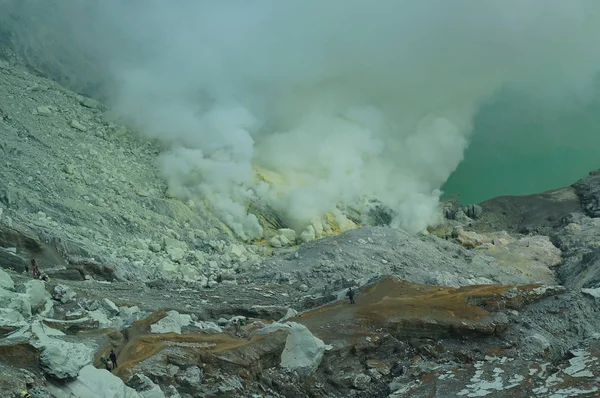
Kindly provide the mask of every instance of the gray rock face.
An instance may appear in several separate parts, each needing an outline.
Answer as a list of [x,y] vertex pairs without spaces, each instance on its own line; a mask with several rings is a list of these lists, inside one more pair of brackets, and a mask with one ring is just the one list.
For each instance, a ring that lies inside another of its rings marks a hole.
[[600,217],[600,170],[596,170],[589,173],[589,176],[572,185],[575,191],[580,200],[582,208],[589,217]]

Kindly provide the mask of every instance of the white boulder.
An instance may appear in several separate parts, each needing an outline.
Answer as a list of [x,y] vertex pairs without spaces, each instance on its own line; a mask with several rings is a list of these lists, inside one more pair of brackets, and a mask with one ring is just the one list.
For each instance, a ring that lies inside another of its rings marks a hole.
[[176,311],[167,311],[167,316],[156,323],[151,325],[151,333],[174,333],[181,334],[181,327],[190,325],[191,321],[191,315],[184,315],[180,314]]
[[46,291],[45,282],[38,280],[32,280],[26,283],[25,282],[26,293],[27,297],[31,306],[31,313],[38,313],[44,316],[48,315],[52,310],[53,305],[50,294]]
[[22,314],[18,311],[14,309],[6,308],[0,308],[0,327],[22,327],[28,324]]
[[58,388],[54,387],[50,389],[54,396],[60,396],[76,398],[144,398],[144,396],[124,384],[122,380],[108,371],[103,369],[98,369],[91,365],[82,368],[79,373],[77,379]]
[[275,236],[269,240],[269,242],[272,247],[279,248],[283,246],[281,240],[279,236]]
[[305,326],[294,322],[289,322],[286,324],[290,326],[290,331],[287,337],[285,347],[281,355],[281,366],[291,371],[295,371],[302,376],[307,376],[316,370],[320,364],[324,354],[326,347],[323,341],[314,336]]
[[70,287],[63,285],[58,285],[54,287],[53,296],[54,299],[61,302],[62,303],[66,303],[71,301],[75,299],[76,294]]
[[101,302],[102,307],[105,309],[108,314],[114,316],[118,315],[120,311],[118,307],[110,300],[108,298],[104,298]]
[[126,384],[127,386],[132,388],[136,390],[144,398],[165,398],[165,394],[162,392],[161,388],[157,385],[149,378],[143,374],[139,373],[133,376]]
[[206,332],[211,333],[219,333],[223,332],[222,328],[219,327],[216,323],[208,321],[199,321],[194,323],[194,326]]
[[14,289],[14,283],[12,279],[8,273],[2,269],[0,269],[0,288],[2,288],[12,290]]
[[41,352],[39,360],[43,371],[48,375],[53,378],[62,380],[76,377],[80,369],[88,364],[92,363],[95,352],[95,348],[83,343],[75,343],[63,340],[65,334],[58,330],[48,327],[39,320],[34,320],[33,322],[7,336],[6,339],[19,341],[28,340],[31,345],[39,349]]
[[64,341],[54,338],[50,339],[46,339],[43,343],[43,349],[40,358],[40,363],[43,369],[46,374],[58,379],[68,379],[77,377],[80,369],[88,364],[92,363],[95,350],[82,343],[73,343]]
[[292,243],[296,241],[296,231],[292,229],[286,228],[280,228],[282,229],[278,229],[278,234],[281,236],[285,237],[288,241]]
[[314,240],[317,238],[315,230],[313,226],[314,225],[310,225],[301,233],[300,237],[303,242],[309,242]]
[[600,287],[598,288],[583,288],[582,287],[581,292],[589,295],[595,298],[600,298]]
[[113,322],[109,319],[106,313],[101,309],[97,309],[93,311],[88,311],[88,317],[93,320],[98,322],[98,325],[100,329],[107,328],[109,328],[113,326]]

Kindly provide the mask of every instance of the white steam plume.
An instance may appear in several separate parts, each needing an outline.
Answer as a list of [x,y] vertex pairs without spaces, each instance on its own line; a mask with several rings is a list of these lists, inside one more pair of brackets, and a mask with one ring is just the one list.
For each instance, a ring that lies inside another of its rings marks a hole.
[[[585,92],[600,64],[596,41],[600,36],[600,2],[593,0],[449,0],[211,1],[103,1],[88,10],[76,10],[87,29],[81,40],[103,56],[118,84],[113,98],[116,109],[149,136],[159,138],[172,149],[162,155],[162,171],[174,190],[207,198],[227,224],[244,238],[257,238],[263,232],[255,216],[247,214],[245,203],[257,197],[283,212],[288,223],[302,229],[311,218],[332,210],[339,201],[349,203],[363,196],[374,197],[397,212],[393,224],[415,233],[438,219],[439,189],[461,161],[469,139],[472,121],[481,103],[505,86],[537,96],[542,101]],[[252,164],[281,173],[288,185],[271,187],[254,181]]]

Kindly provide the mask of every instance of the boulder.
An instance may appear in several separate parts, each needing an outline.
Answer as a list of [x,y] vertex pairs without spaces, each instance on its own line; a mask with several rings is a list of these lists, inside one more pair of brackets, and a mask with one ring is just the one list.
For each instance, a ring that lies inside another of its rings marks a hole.
[[40,358],[40,363],[45,373],[50,377],[61,380],[75,378],[78,374],[80,369],[88,364],[92,363],[95,353],[94,349],[89,347],[82,343],[73,343],[53,338],[49,338],[42,341],[43,349]]
[[220,333],[224,331],[218,326],[218,325],[213,322],[207,321],[199,321],[194,323],[194,326],[208,333]]
[[46,291],[45,282],[38,280],[32,280],[26,283],[25,282],[26,295],[29,301],[31,308],[32,314],[37,313],[45,316],[51,312],[53,304],[51,298],[50,294]]
[[51,328],[45,325],[40,320],[35,320],[30,324],[14,332],[5,338],[9,341],[18,341],[29,340],[29,344],[41,351],[39,361],[42,369],[46,375],[53,379],[64,380],[75,378],[81,368],[91,363],[94,359],[95,347],[89,345],[84,343],[75,343],[70,341],[62,340],[67,338],[63,332]]
[[572,185],[580,201],[581,206],[585,212],[589,217],[600,217],[600,170],[596,170],[589,173],[587,177]]
[[191,316],[179,314],[177,311],[168,311],[166,316],[156,323],[151,325],[151,333],[174,333],[181,334],[181,330],[182,326],[186,326],[190,325],[191,321]]
[[14,289],[14,283],[12,279],[8,273],[1,269],[0,270],[0,288],[2,288],[12,290]]
[[313,226],[314,225],[310,225],[301,233],[300,237],[303,242],[309,242],[315,240],[317,237],[315,230]]
[[288,308],[287,312],[286,313],[278,322],[284,322],[289,319],[297,316],[298,314],[298,312],[292,308]]
[[323,357],[325,350],[325,345],[323,341],[313,335],[306,326],[293,322],[288,322],[290,330],[286,340],[286,344],[281,356],[281,366],[286,369],[292,371],[296,371],[299,375],[304,377],[309,375],[317,369]]
[[353,378],[352,383],[353,387],[360,390],[366,390],[368,387],[371,381],[371,377],[363,373],[359,373],[361,374],[358,374]]
[[101,328],[107,328],[112,327],[113,323],[108,317],[106,313],[101,309],[96,309],[96,310],[88,312],[88,317],[94,321],[98,322],[98,327]]
[[36,112],[38,115],[45,116],[50,116],[52,113],[52,111],[50,107],[48,106],[40,106],[36,108]]
[[178,247],[171,247],[166,249],[166,251],[171,261],[178,262],[184,258],[185,256],[185,251],[182,249]]
[[189,367],[184,371],[177,374],[177,381],[184,387],[193,391],[200,391],[200,385],[202,381],[203,377],[203,370],[198,367],[194,365]]
[[164,237],[163,242],[163,248],[167,253],[169,249],[171,249],[178,248],[183,250],[187,250],[188,248],[187,244],[184,242],[168,237]]
[[483,211],[482,207],[478,205],[472,204],[471,204],[462,208],[462,210],[466,216],[473,219],[477,219],[478,218],[482,215]]
[[75,299],[76,294],[70,287],[63,285],[58,285],[54,287],[54,288],[52,297],[56,300],[64,304]]
[[78,120],[72,119],[70,123],[70,126],[79,131],[83,132],[87,131],[87,127],[86,127],[80,122]]
[[296,231],[292,229],[286,228],[280,228],[282,229],[278,229],[278,235],[281,236],[285,237],[289,242],[294,243],[296,240]]
[[473,231],[465,231],[462,227],[454,228],[452,235],[458,242],[461,246],[469,248],[473,248],[481,245],[485,243],[491,243],[492,240],[487,236]]
[[32,314],[31,308],[31,304],[28,296],[24,293],[17,293],[4,289],[0,288],[0,307],[16,310],[18,312],[26,319],[30,318]]
[[22,314],[18,311],[13,309],[7,308],[0,308],[0,328],[7,328],[5,327],[13,328],[24,327],[27,323],[24,318]]
[[114,316],[118,315],[120,311],[118,307],[110,300],[108,298],[104,298],[101,302],[101,304],[105,311],[110,315]]
[[535,355],[540,355],[544,353],[551,345],[547,338],[540,334],[537,333],[532,335],[525,338],[524,350],[526,350]]
[[583,288],[582,287],[581,292],[589,295],[595,298],[600,298],[600,287],[596,288]]
[[162,392],[161,388],[157,385],[149,378],[143,374],[138,373],[126,382],[126,385],[134,389],[138,392],[145,398],[165,398],[165,394]]
[[51,391],[56,396],[73,396],[79,398],[144,398],[144,396],[124,384],[122,380],[108,371],[102,369],[98,369],[91,365],[87,365],[81,369],[77,378],[73,381],[59,388],[53,386]]

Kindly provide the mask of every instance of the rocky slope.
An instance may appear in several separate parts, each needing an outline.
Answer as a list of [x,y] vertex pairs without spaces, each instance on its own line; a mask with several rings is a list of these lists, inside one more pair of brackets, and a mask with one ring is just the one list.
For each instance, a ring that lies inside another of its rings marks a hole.
[[[418,237],[386,227],[364,227],[312,241],[323,232],[325,219],[314,221],[314,236],[307,240],[283,228],[270,243],[241,244],[204,203],[184,202],[171,197],[154,163],[161,148],[120,126],[103,105],[7,63],[0,63],[0,267],[0,390],[9,395],[27,389],[35,397],[385,397],[533,397],[590,397],[599,395],[600,309],[600,174],[596,172],[569,187],[527,197],[501,197],[476,206],[445,203],[445,223]],[[37,258],[50,281],[33,280],[24,270],[31,258]],[[114,348],[119,366],[112,372],[105,371],[102,361]],[[359,289],[355,305],[349,305],[343,295],[350,285]]]

